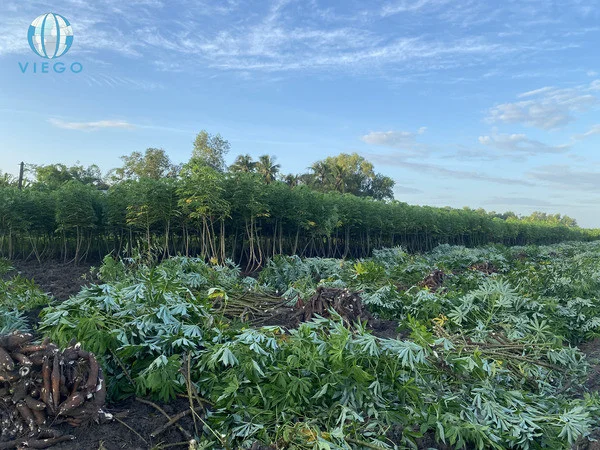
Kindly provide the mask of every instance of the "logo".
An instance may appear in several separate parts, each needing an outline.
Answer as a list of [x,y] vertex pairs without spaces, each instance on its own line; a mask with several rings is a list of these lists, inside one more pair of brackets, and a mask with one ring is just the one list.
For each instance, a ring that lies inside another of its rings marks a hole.
[[[58,58],[66,54],[72,46],[74,37],[72,27],[68,19],[61,15],[56,13],[46,13],[35,18],[29,27],[27,37],[31,50],[37,55],[43,58],[51,60]],[[77,74],[83,71],[83,65],[79,62],[66,63],[58,62],[51,63],[49,62],[29,62],[19,62],[19,68],[23,74],[45,74],[53,72],[59,74],[69,72]]]
[[29,44],[32,50],[38,55],[44,58],[51,59],[57,58],[65,54],[70,48],[73,42],[73,31],[69,21],[64,16],[54,13],[48,13],[39,16],[33,21],[29,28],[28,35]]

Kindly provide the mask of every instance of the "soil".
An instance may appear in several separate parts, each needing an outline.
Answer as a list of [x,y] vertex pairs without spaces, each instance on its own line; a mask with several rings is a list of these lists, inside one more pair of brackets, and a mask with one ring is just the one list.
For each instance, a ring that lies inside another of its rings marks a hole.
[[590,391],[600,391],[600,337],[581,345],[580,350],[585,353],[591,366],[590,371],[590,375],[586,384],[586,388]]
[[[168,419],[153,407],[139,402],[133,399],[129,399],[114,405],[108,405],[105,409],[113,414],[116,418],[112,422],[88,427],[73,428],[65,425],[60,431],[75,436],[75,440],[57,445],[51,448],[66,450],[104,450],[144,450],[152,448],[158,448],[162,445],[182,442],[181,446],[173,446],[172,448],[187,449],[189,445],[182,433],[177,427],[171,426],[163,433],[155,438],[150,436],[153,431],[166,424]],[[190,408],[187,399],[178,399],[172,403],[158,405],[171,417]],[[192,418],[188,416],[178,421],[181,426],[193,434],[194,427]],[[136,431],[140,436],[131,431],[127,426]]]
[[22,261],[24,260],[13,260],[11,263],[18,273],[25,278],[33,279],[40,288],[45,292],[50,294],[59,300],[65,300],[79,292],[82,286],[89,284],[92,279],[90,272],[91,264],[83,264],[78,265],[70,264],[66,264],[51,260],[39,262],[36,260]]

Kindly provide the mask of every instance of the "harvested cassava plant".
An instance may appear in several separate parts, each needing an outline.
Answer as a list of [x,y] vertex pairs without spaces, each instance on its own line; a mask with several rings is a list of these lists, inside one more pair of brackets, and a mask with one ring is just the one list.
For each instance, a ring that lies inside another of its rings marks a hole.
[[428,288],[431,292],[435,292],[442,286],[443,282],[447,275],[441,270],[435,269],[422,281],[419,284],[419,286]]
[[372,317],[364,306],[360,297],[359,293],[351,291],[347,289],[343,289],[320,286],[317,289],[315,294],[306,302],[299,301],[297,305],[298,309],[297,316],[299,322],[305,322],[310,320],[316,315],[326,317],[330,316],[329,310],[333,310],[343,318],[347,323],[354,323],[360,321],[371,321]]
[[490,274],[498,273],[498,269],[495,267],[493,263],[489,262],[483,262],[485,263],[481,263],[475,264],[469,267],[470,270],[478,271],[483,273],[487,275],[492,275]]
[[73,438],[47,426],[66,422],[73,426],[108,420],[112,417],[102,410],[106,395],[106,387],[98,363],[93,354],[80,350],[80,344],[73,342],[63,352],[47,340],[39,344],[30,344],[34,338],[32,334],[15,331],[9,335],[0,336],[0,449],[5,449],[26,447],[33,448],[45,448]]
[[266,293],[249,291],[233,295],[225,299],[224,295],[214,296],[213,308],[227,317],[232,318],[238,318],[242,321],[257,325],[262,325],[269,319],[275,315],[283,308],[285,308],[285,302],[281,297]]

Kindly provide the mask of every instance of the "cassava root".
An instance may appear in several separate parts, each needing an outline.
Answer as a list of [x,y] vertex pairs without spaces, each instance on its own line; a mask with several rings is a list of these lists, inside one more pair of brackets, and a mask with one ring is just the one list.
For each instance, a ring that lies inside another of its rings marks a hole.
[[101,369],[93,354],[82,350],[80,345],[73,340],[68,347],[62,351],[47,339],[40,343],[32,343],[34,335],[17,331],[0,337],[0,449],[24,448],[45,448],[75,438],[47,426],[66,422],[73,426],[77,426],[112,419],[111,415],[103,411],[106,394],[106,386]]

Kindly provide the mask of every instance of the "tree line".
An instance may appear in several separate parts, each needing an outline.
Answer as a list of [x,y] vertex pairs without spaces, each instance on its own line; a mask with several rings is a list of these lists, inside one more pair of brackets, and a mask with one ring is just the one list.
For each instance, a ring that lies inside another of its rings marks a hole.
[[223,137],[202,131],[195,140],[192,156],[186,164],[173,164],[164,150],[153,148],[122,157],[123,165],[103,176],[99,168],[58,164],[28,167],[30,177],[22,190],[10,176],[0,174],[0,255],[10,258],[60,258],[66,262],[100,258],[109,253],[130,256],[137,252],[153,257],[166,257],[177,254],[196,255],[218,262],[230,259],[252,271],[276,254],[343,258],[367,256],[375,248],[401,245],[412,251],[426,251],[442,243],[472,246],[494,243],[512,245],[547,244],[570,240],[589,240],[598,238],[598,231],[578,228],[574,220],[566,216],[535,213],[525,219],[510,212],[501,214],[479,210],[415,206],[393,199],[393,180],[375,172],[372,164],[357,154],[343,154],[317,161],[303,174],[282,174],[274,157],[265,154],[255,161],[248,155],[239,155],[231,166],[225,167],[225,157],[231,146]]

